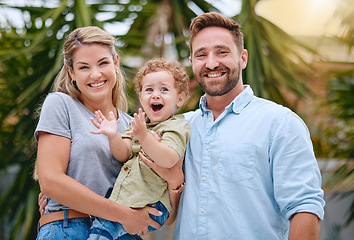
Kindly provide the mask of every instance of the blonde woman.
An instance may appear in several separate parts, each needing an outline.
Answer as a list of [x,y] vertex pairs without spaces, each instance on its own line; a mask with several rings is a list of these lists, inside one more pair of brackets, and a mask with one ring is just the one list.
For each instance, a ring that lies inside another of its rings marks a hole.
[[[107,137],[103,135],[95,136],[89,132],[95,129],[90,120],[95,111],[99,110],[106,115],[113,111],[120,132],[128,127],[131,117],[124,112],[127,106],[124,91],[124,80],[119,67],[119,58],[114,46],[115,39],[108,33],[97,27],[86,27],[76,29],[68,35],[64,45],[64,64],[55,81],[53,92],[46,97],[42,107],[39,121],[34,135],[38,141],[38,150],[36,166],[38,173],[38,179],[42,193],[48,198],[44,213],[39,222],[39,231],[37,239],[64,239],[87,239],[91,225],[90,215],[121,223],[127,232],[140,235],[148,233],[148,225],[158,229],[160,225],[150,218],[149,214],[160,216],[159,210],[148,207],[135,209],[118,204],[105,198],[109,194],[122,165],[111,154]],[[155,169],[171,185],[184,180],[183,173],[177,166],[171,169]]]

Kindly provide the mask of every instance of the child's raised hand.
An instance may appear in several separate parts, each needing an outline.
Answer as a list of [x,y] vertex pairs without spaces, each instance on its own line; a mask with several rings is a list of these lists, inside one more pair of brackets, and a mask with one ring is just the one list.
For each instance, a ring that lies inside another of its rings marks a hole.
[[130,131],[126,132],[127,135],[131,135],[135,136],[140,142],[148,133],[148,131],[146,126],[145,117],[145,113],[141,111],[143,110],[140,108],[139,107],[138,114],[134,112],[134,118],[131,122],[132,128]]
[[100,110],[96,111],[95,110],[95,114],[96,120],[92,118],[90,118],[91,122],[95,125],[94,126],[98,128],[98,130],[94,131],[90,131],[90,133],[95,134],[103,134],[107,136],[109,138],[111,138],[117,135],[118,131],[118,128],[117,121],[112,110],[109,114],[109,119],[108,119],[104,116]]

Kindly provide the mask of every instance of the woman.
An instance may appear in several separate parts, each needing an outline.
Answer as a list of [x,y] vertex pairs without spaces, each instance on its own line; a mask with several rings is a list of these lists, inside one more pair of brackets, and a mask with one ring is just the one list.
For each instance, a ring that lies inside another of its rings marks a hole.
[[[110,153],[108,139],[104,136],[96,136],[90,133],[95,128],[90,121],[90,117],[94,117],[94,112],[100,109],[103,114],[107,115],[112,110],[117,120],[119,131],[123,131],[129,125],[130,117],[122,111],[126,109],[126,99],[124,93],[124,80],[119,67],[119,58],[114,47],[114,38],[108,33],[97,27],[84,27],[75,30],[69,34],[64,44],[64,64],[54,83],[53,93],[49,94],[43,104],[38,125],[35,131],[35,135],[38,141],[38,147],[36,167],[38,172],[38,179],[42,193],[48,197],[44,215],[40,218],[38,239],[53,237],[50,239],[63,239],[63,234],[69,239],[87,239],[91,223],[89,215],[94,216],[121,223],[126,231],[132,234],[147,234],[149,225],[158,229],[160,225],[151,219],[149,214],[158,215],[162,214],[157,210],[149,207],[134,209],[118,204],[105,198],[108,194],[122,166]],[[169,184],[169,188],[173,189],[179,185],[184,179],[180,164],[172,169],[154,168]],[[170,195],[172,204],[176,207],[179,196],[171,191]]]

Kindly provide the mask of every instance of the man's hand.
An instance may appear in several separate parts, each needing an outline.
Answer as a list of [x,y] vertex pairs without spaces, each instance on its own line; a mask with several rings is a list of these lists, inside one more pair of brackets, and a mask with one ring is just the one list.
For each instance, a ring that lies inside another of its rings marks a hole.
[[43,216],[44,212],[45,212],[45,208],[47,204],[46,195],[45,195],[41,192],[40,191],[38,198],[39,211],[41,216]]

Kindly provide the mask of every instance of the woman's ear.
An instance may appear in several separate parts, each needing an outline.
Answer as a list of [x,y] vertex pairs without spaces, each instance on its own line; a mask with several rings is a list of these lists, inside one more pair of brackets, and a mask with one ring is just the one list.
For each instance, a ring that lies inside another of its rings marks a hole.
[[75,76],[71,68],[67,65],[65,65],[66,69],[68,72],[70,76],[72,81],[75,81]]
[[119,66],[119,56],[117,53],[114,59],[115,72],[118,72]]

